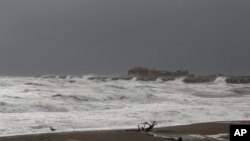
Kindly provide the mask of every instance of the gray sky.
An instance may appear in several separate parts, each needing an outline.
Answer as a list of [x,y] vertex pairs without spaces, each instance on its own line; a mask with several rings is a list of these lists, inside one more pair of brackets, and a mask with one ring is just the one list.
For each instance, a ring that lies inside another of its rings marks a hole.
[[237,74],[250,74],[250,4],[250,0],[0,0],[0,75],[25,75],[48,74],[126,74],[127,70],[135,66],[140,66],[153,67],[170,70],[175,70],[179,68],[180,60],[183,60],[184,68],[194,73],[206,74],[209,73],[225,73],[229,59],[232,63],[232,73]]

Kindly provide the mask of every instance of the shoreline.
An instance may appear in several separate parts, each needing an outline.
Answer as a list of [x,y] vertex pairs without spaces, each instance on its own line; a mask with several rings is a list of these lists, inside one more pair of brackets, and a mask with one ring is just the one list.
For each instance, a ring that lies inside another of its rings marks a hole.
[[186,125],[181,125],[165,127],[161,127],[153,129],[152,133],[148,134],[142,133],[136,129],[119,129],[109,130],[87,131],[83,131],[61,132],[42,133],[34,134],[19,135],[9,136],[1,136],[0,141],[86,141],[84,140],[93,141],[100,141],[104,140],[115,141],[123,141],[127,140],[134,141],[140,140],[151,141],[151,140],[158,141],[162,140],[171,141],[171,138],[176,139],[179,137],[185,138],[185,140],[191,139],[195,141],[196,140],[206,141],[215,140],[215,141],[220,140],[228,140],[229,136],[229,124],[250,124],[250,121],[217,121],[215,122],[210,122],[198,123]]

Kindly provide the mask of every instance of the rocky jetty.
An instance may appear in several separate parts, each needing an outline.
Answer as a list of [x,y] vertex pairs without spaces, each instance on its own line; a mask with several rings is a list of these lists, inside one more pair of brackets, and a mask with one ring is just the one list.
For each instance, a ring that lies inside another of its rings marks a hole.
[[188,83],[206,83],[216,81],[214,80],[218,77],[215,75],[210,75],[206,76],[189,76],[184,79],[183,82]]
[[159,78],[157,77],[151,77],[141,76],[137,76],[136,79],[138,81],[155,81]]
[[159,77],[162,81],[166,81],[175,80],[176,77],[186,76],[190,74],[189,73],[188,71],[178,71],[174,72],[162,70],[157,69],[153,68],[136,67],[134,67],[134,68],[128,71],[128,75],[131,76],[136,77],[137,80],[142,81],[154,81],[158,79]]
[[[215,81],[217,77],[224,77],[226,76],[222,74],[214,75],[197,75],[189,74],[189,72],[187,71],[182,71],[178,70],[174,72],[170,71],[167,71],[153,68],[137,67],[133,67],[135,68],[129,70],[128,73],[128,75],[120,76],[100,76],[90,77],[87,79],[92,80],[102,81],[117,80],[131,80],[134,78],[138,81],[154,81],[158,80],[165,81],[172,81],[179,77],[184,77],[183,82],[188,83],[206,83],[213,82]],[[250,76],[231,76],[226,78],[226,83],[239,84],[243,84],[250,83]],[[69,81],[72,83],[73,83],[73,81]]]
[[130,80],[134,78],[131,76],[117,76],[115,77],[111,77],[111,80]]
[[226,80],[227,83],[236,84],[245,84],[250,83],[250,76],[229,76],[231,77],[227,77]]
[[88,80],[96,80],[101,81],[116,80],[130,80],[134,78],[131,76],[109,76],[111,77],[107,76],[98,76],[96,77],[89,77]]
[[162,70],[160,70],[153,68],[136,67],[134,67],[134,68],[128,71],[128,75],[138,77],[159,77],[157,78],[162,77],[167,77],[171,76],[172,77],[185,76],[189,75],[189,72],[187,71],[178,71],[174,72]]

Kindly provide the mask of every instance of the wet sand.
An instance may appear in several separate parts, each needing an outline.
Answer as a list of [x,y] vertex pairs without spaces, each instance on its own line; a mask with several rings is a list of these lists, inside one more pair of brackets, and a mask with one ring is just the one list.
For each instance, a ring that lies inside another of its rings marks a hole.
[[176,140],[180,137],[182,137],[183,141],[224,141],[228,141],[229,135],[229,124],[250,124],[250,121],[228,121],[226,122],[217,122],[203,123],[187,125],[184,125],[168,127],[158,128],[154,129],[152,133],[148,134],[142,133],[138,131],[134,130],[119,130],[97,131],[91,131],[75,132],[53,133],[40,134],[28,135],[15,136],[5,137],[0,137],[0,141],[164,141],[173,141],[175,138]]

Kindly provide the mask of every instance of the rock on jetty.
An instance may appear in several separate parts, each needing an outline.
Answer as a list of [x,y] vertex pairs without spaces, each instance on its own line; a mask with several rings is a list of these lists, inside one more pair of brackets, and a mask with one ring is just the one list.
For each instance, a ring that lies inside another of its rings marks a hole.
[[185,76],[189,75],[189,72],[187,71],[178,71],[174,72],[162,70],[160,70],[153,68],[136,67],[135,67],[134,68],[128,71],[128,73],[130,76],[134,76],[136,77],[140,76],[145,77],[163,77],[170,76],[174,77],[181,76]]
[[185,76],[189,75],[189,72],[187,71],[178,71],[174,72],[162,70],[157,69],[153,68],[136,67],[134,67],[134,68],[128,71],[128,75],[131,76],[136,77],[137,80],[144,81],[154,81],[158,79],[159,78],[161,78],[162,81],[166,81],[175,80],[176,77]]
[[188,83],[206,83],[216,81],[214,80],[218,77],[215,75],[210,75],[206,76],[189,76],[184,79],[183,82]]
[[236,84],[245,84],[250,83],[250,76],[229,76],[231,77],[227,77],[226,80],[227,83]]

